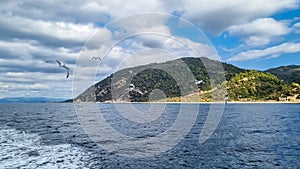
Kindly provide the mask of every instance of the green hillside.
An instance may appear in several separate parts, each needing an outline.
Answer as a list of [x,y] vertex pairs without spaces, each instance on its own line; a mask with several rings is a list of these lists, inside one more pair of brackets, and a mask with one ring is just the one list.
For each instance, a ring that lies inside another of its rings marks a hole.
[[[190,57],[159,63],[153,63],[146,65],[129,68],[118,71],[85,90],[84,92],[74,99],[77,102],[87,102],[121,101],[144,102],[156,100],[167,101],[210,101],[223,100],[225,92],[221,89],[227,88],[227,92],[231,101],[284,100],[290,100],[291,97],[294,100],[300,99],[300,89],[298,81],[298,66],[291,66],[269,69],[268,72],[263,72],[252,70],[251,71],[239,68],[230,64],[220,62],[206,58],[195,58]],[[152,94],[157,91],[161,91],[164,94],[165,98],[158,96]],[[204,83],[195,86],[195,81],[191,79],[202,80]],[[134,90],[128,88],[131,84],[135,86]],[[190,75],[187,74],[187,70],[190,70]],[[278,77],[274,75],[278,73]]]
[[[162,91],[169,98],[194,93],[200,90],[205,91],[211,90],[213,85],[220,84],[226,80],[221,78],[225,76],[227,80],[239,73],[247,71],[232,65],[205,58],[196,58],[188,57],[180,59],[173,60],[162,63],[154,63],[147,65],[124,69],[116,72],[110,76],[92,86],[76,98],[75,101],[81,101],[85,102],[92,101],[99,101],[101,102],[114,99],[118,101],[149,101],[149,93],[157,89]],[[202,80],[206,83],[199,85],[197,89],[193,88],[195,82],[190,80],[185,73],[188,67],[191,70],[193,78],[198,80]],[[175,79],[167,72],[175,72],[179,78],[179,82],[188,93],[182,93]],[[129,84],[133,84],[137,88],[144,94],[142,95],[134,91],[128,91]],[[209,72],[205,66],[209,66]],[[115,87],[113,91],[111,86]],[[217,71],[224,69],[224,71]],[[110,92],[114,91],[114,93]]]
[[285,81],[289,83],[295,82],[299,84],[300,84],[300,65],[291,65],[289,66],[283,66],[275,68],[272,68],[265,71],[266,72],[270,73],[276,76],[280,79]]
[[229,97],[233,100],[276,100],[280,97],[285,96],[290,96],[292,95],[291,88],[289,85],[279,79],[274,75],[267,73],[252,70],[247,72],[238,74],[229,81],[227,87],[228,87],[228,91]]

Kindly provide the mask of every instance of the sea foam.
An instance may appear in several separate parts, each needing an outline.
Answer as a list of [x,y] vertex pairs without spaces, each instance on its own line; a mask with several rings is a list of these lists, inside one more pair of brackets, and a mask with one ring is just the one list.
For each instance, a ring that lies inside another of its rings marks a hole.
[[0,128],[0,168],[49,168],[53,169],[58,168],[88,168],[85,161],[89,161],[88,160],[90,154],[77,147],[71,146],[70,144],[50,145],[43,145],[40,141],[40,136],[36,134],[28,133],[14,129],[5,127],[7,128]]

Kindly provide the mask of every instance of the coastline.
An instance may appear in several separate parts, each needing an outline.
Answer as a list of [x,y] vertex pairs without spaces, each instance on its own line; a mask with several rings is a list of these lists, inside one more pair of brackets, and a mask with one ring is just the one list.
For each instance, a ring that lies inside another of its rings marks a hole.
[[[225,104],[225,102],[224,101],[206,102],[162,102],[164,101],[158,102],[153,101],[151,102],[113,102],[108,101],[104,102],[72,102],[76,104],[87,103],[94,103],[111,104],[115,104],[113,103],[122,104],[126,104],[130,103],[135,104]],[[300,101],[228,101],[227,104],[300,104]]]
[[248,104],[246,103],[253,104],[300,104],[300,102],[288,101],[251,101],[247,102],[239,101],[230,101],[232,102],[227,102],[227,104]]

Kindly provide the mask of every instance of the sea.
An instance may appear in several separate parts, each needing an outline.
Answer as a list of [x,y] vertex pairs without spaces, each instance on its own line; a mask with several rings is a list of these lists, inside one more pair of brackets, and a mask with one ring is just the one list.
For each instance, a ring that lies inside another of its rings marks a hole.
[[[80,168],[110,168],[115,169],[122,168],[168,168],[172,169],[181,168],[300,168],[300,104],[268,104],[258,103],[226,104],[220,112],[210,111],[213,104],[159,104],[139,103],[135,104],[123,103],[118,104],[110,103],[84,103],[78,105],[71,103],[11,103],[7,104],[0,104],[0,168],[6,169],[25,168],[23,169],[44,168],[54,169],[59,168],[69,169]],[[210,129],[205,140],[201,142],[199,138],[205,125],[213,122],[215,126]],[[210,112],[213,118],[215,113],[219,113],[218,119],[207,123]],[[182,109],[183,106],[196,108],[197,112],[191,112],[196,109]],[[189,123],[178,123],[178,118]],[[128,111],[136,110],[128,115]]]

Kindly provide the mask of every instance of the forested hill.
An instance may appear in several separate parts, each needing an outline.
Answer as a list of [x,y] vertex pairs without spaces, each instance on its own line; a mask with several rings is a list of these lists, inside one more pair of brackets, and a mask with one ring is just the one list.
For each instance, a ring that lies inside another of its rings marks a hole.
[[283,80],[289,83],[295,82],[299,84],[300,84],[300,65],[291,65],[289,66],[281,66],[276,68],[272,68],[265,71],[266,72],[270,73],[278,77],[278,78]]
[[281,80],[274,75],[267,73],[252,70],[247,72],[238,74],[233,78],[227,84],[229,96],[232,100],[246,101],[263,100],[278,100],[281,98],[285,99],[293,96],[297,97],[299,93],[299,85],[295,83],[289,84]]
[[[220,75],[225,75],[227,81],[237,74],[247,70],[236,67],[230,64],[224,63],[206,58],[197,58],[187,57],[160,63],[152,63],[147,65],[139,66],[118,71],[101,81],[90,87],[77,97],[74,101],[81,102],[93,102],[97,101],[101,102],[115,99],[115,101],[149,101],[149,93],[156,89],[163,91],[166,97],[173,97],[180,96],[181,93],[178,85],[172,76],[161,69],[177,72],[177,75],[182,77],[183,82],[186,76],[184,73],[187,69],[186,65],[187,65],[193,74],[194,78],[198,80],[202,80],[204,82],[199,86],[202,91],[206,91],[211,90],[210,77],[209,76]],[[137,90],[128,91],[128,85],[133,84]],[[225,79],[213,79],[215,83],[222,83]],[[187,82],[186,87],[193,85],[194,83]],[[116,87],[113,94],[111,93],[112,89],[111,86]],[[205,65],[210,65],[210,70],[206,69]],[[224,71],[217,71],[223,69],[219,67],[224,67]],[[190,93],[196,92],[192,88]],[[223,76],[214,76],[218,78]],[[131,95],[128,95],[129,91]],[[182,64],[182,62],[186,63]]]
[[[214,101],[212,95],[218,94],[218,99],[223,100],[224,92],[218,92],[225,85],[231,101],[280,100],[300,100],[299,71],[299,66],[288,66],[271,69],[264,72],[252,70],[245,70],[229,64],[205,58],[195,58],[189,57],[160,63],[153,63],[146,65],[129,68],[118,71],[87,89],[73,100],[76,102],[103,102],[107,101],[126,102],[143,102],[163,99],[169,101],[182,101],[181,97],[194,97],[197,93],[201,95],[192,101]],[[190,87],[196,84],[188,78],[186,74],[187,66],[192,73],[193,78],[199,81],[196,88]],[[184,89],[187,89],[188,93],[182,93],[182,89],[175,80],[173,76],[167,72],[176,72],[176,76],[180,77],[180,83]],[[158,91],[163,92],[164,97],[160,98],[161,94],[154,94]],[[204,65],[211,67],[208,70]],[[209,79],[212,76],[217,78]],[[223,75],[221,76],[214,76],[216,75]]]

